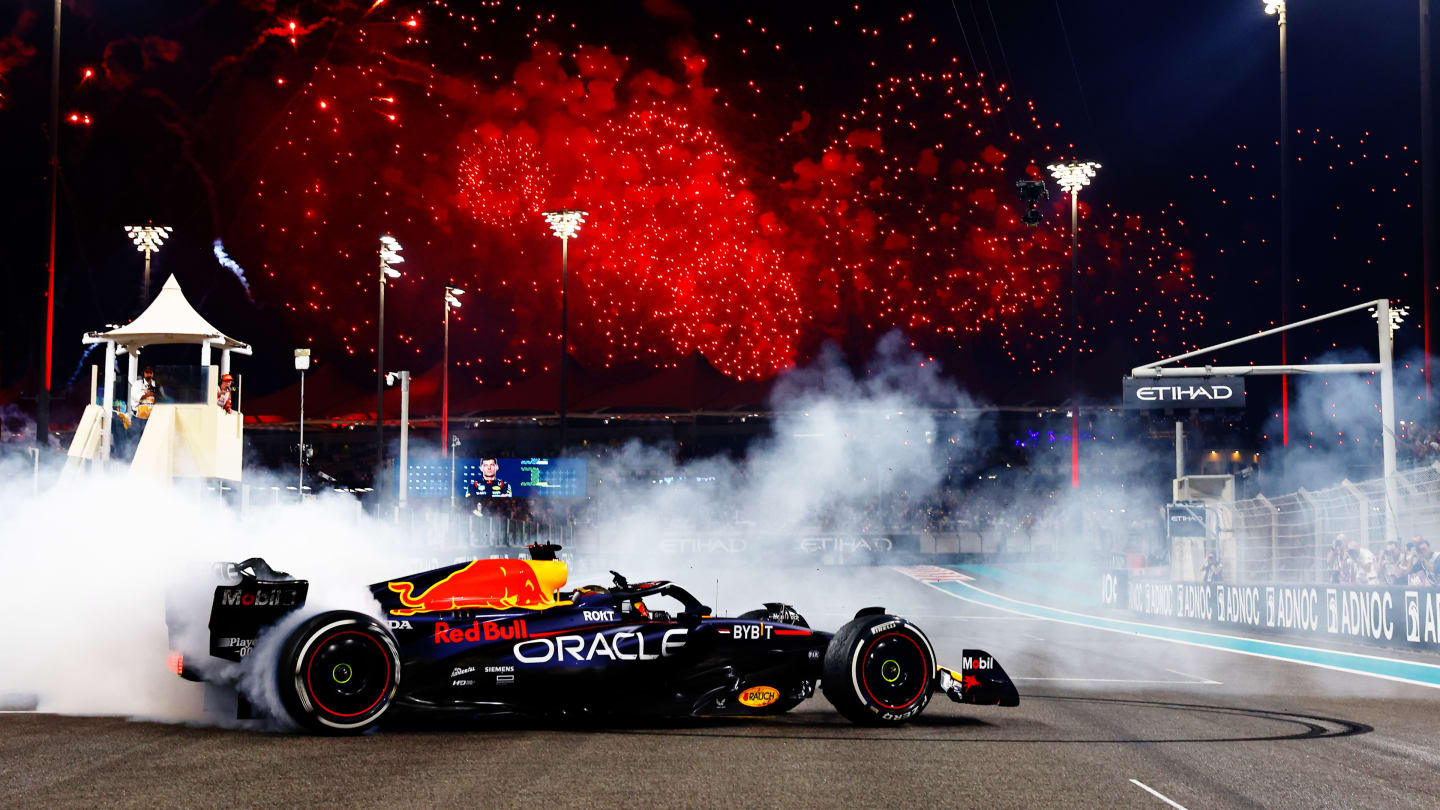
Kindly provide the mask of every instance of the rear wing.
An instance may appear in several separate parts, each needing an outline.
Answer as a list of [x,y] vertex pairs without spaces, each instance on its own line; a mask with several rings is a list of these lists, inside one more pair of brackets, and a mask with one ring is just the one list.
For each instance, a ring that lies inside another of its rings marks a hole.
[[[308,582],[272,568],[261,558],[251,558],[238,563],[217,563],[211,568],[215,583],[208,624],[208,654],[214,657],[237,663],[253,650],[262,630],[305,604],[308,593]],[[173,649],[178,648],[174,637],[184,622],[169,621]]]

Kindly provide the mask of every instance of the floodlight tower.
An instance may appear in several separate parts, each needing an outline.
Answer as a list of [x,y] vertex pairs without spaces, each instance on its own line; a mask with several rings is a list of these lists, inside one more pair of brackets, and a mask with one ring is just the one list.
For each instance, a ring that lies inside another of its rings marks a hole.
[[48,442],[53,361],[56,233],[59,159],[58,155],[59,129],[60,56],[62,11],[62,0],[54,0],[51,63],[50,112],[48,135],[49,147],[49,214],[45,328],[42,382],[38,393],[35,447],[39,448]]
[[404,248],[390,235],[381,235],[380,240],[378,281],[379,299],[379,307],[377,341],[377,410],[376,423],[377,435],[375,480],[379,491],[378,485],[384,463],[383,412],[384,368],[384,337],[385,291],[388,279],[397,278],[402,274],[392,266],[405,261],[399,252]]
[[1072,434],[1071,438],[1072,488],[1078,488],[1078,449],[1079,445],[1078,416],[1079,411],[1077,365],[1079,347],[1078,312],[1078,192],[1094,178],[1101,164],[1095,162],[1069,161],[1048,165],[1047,169],[1066,193],[1070,195],[1072,222],[1072,266],[1070,304],[1071,360],[1071,402]]
[[458,296],[463,295],[465,290],[448,284],[445,288],[444,305],[444,345],[442,365],[442,454],[449,454],[448,429],[449,420],[448,411],[448,382],[449,376],[448,355],[450,312],[461,307],[461,303]]
[[559,407],[560,453],[563,454],[566,443],[566,425],[567,411],[566,380],[568,301],[568,239],[576,235],[586,215],[584,211],[572,209],[544,212],[547,222],[556,236],[562,240],[562,287],[561,352],[559,374]]
[[1430,0],[1419,0],[1419,34],[1421,109],[1421,179],[1422,269],[1423,294],[1422,322],[1424,349],[1424,372],[1426,400],[1430,400],[1432,387],[1431,368],[1431,301],[1433,294],[1433,268],[1435,253],[1435,187],[1436,173],[1434,165],[1433,108],[1431,84],[1432,76],[1430,49]]
[[[1279,143],[1280,165],[1280,304],[1281,326],[1288,324],[1288,293],[1290,258],[1290,213],[1288,145],[1288,95],[1286,35],[1287,27],[1286,0],[1262,0],[1266,15],[1276,16],[1279,35],[1279,54],[1280,124]],[[1282,446],[1288,446],[1288,375],[1281,375],[1282,408]],[[1288,333],[1281,332],[1281,365],[1288,363]]]
[[152,254],[159,251],[165,240],[174,230],[168,226],[155,226],[151,224],[140,226],[124,226],[125,231],[139,251],[144,254],[144,269],[141,304],[142,308],[148,303],[148,291],[150,284],[150,270]]
[[309,369],[311,361],[311,353],[309,348],[294,349],[294,359],[295,367],[300,376],[299,423],[299,438],[298,442],[299,474],[297,493],[301,502],[303,502],[304,476],[304,470],[306,455],[306,446],[304,442],[304,414],[305,372]]

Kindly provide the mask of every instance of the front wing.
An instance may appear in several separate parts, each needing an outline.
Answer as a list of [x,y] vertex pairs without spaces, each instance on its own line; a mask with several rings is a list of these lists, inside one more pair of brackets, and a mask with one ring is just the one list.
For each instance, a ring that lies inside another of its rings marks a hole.
[[1018,692],[1010,678],[992,655],[982,650],[968,648],[962,652],[961,667],[957,670],[939,666],[937,673],[936,690],[943,692],[953,701],[959,703],[1013,707],[1019,704]]

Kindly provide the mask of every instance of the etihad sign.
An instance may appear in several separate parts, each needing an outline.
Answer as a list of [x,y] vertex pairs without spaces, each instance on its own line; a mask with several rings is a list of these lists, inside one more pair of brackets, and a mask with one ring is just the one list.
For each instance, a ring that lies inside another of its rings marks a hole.
[[1226,400],[1234,396],[1234,389],[1229,386],[1220,385],[1204,386],[1153,385],[1138,388],[1136,395],[1140,400],[1162,402],[1168,400],[1174,402],[1198,400]]
[[1209,407],[1240,407],[1244,405],[1244,393],[1243,378],[1228,376],[1227,377],[1141,378],[1128,377],[1124,379],[1124,398],[1127,405],[1151,408]]

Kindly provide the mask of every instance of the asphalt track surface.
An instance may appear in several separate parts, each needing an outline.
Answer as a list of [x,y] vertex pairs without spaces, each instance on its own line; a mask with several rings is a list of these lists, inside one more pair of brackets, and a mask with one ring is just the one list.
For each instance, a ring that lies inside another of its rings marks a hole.
[[392,728],[361,738],[340,739],[32,713],[0,713],[0,801],[6,807],[547,807],[772,807],[1195,808],[1440,807],[1440,691],[1295,664],[1025,618],[954,598],[889,570],[870,570],[839,585],[813,572],[772,572],[760,576],[776,598],[809,593],[811,623],[833,630],[857,607],[877,603],[916,620],[929,634],[943,662],[958,660],[962,648],[980,647],[995,655],[1021,688],[1022,706],[1010,709],[959,706],[939,696],[918,720],[901,729],[854,728],[818,696],[780,719],[737,722],[704,721],[611,728],[520,727]]

